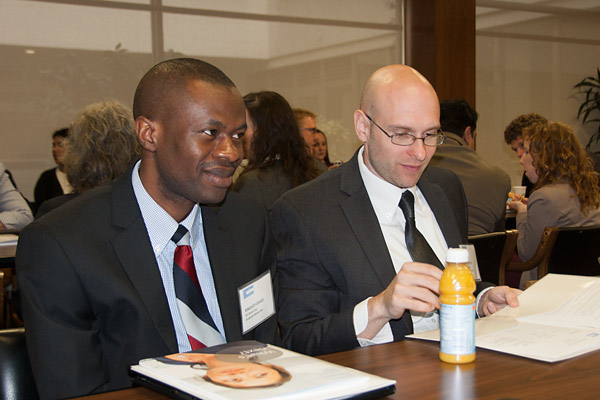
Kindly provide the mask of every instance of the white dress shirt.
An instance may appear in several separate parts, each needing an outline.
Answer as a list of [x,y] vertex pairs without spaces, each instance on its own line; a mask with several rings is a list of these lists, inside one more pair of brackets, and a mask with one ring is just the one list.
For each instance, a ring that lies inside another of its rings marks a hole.
[[184,220],[179,223],[172,218],[164,209],[155,202],[145,189],[139,177],[139,160],[132,171],[132,182],[134,191],[158,264],[177,338],[179,352],[186,352],[192,350],[179,310],[175,293],[173,278],[173,262],[176,245],[171,239],[180,224],[186,227],[190,234],[190,242],[193,252],[197,276],[210,313],[221,335],[225,338],[225,332],[218,302],[203,231],[202,215],[196,203],[192,210]]
[[56,168],[55,169],[55,175],[59,184],[61,187],[63,194],[68,194],[73,192],[73,189],[67,178],[66,173],[61,171],[58,167]]
[[[378,220],[396,272],[400,271],[405,262],[412,262],[411,257],[406,246],[404,230],[405,222],[404,215],[398,205],[404,190],[410,190],[415,198],[415,219],[418,230],[422,233],[442,264],[445,264],[445,258],[448,247],[441,230],[425,198],[418,187],[400,188],[374,175],[363,162],[363,147],[358,156],[359,170],[372,205]],[[436,313],[421,314],[413,313],[412,318],[415,332],[439,328],[439,319]],[[355,331],[357,335],[366,329],[368,318],[367,303],[369,299],[365,299],[354,308],[354,321]],[[393,335],[389,323],[371,340],[359,338],[359,342],[362,346],[378,343],[385,343],[393,341]]]

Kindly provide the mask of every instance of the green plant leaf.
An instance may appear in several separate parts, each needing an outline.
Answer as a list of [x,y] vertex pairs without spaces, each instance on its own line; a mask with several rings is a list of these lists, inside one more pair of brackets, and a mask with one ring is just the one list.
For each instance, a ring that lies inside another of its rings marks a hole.
[[577,90],[577,94],[581,101],[577,111],[577,118],[581,120],[583,124],[593,123],[598,124],[596,131],[591,135],[585,148],[589,149],[594,144],[600,144],[600,118],[597,117],[595,113],[600,111],[600,67],[597,67],[596,72],[597,76],[587,76],[573,86],[573,88]]

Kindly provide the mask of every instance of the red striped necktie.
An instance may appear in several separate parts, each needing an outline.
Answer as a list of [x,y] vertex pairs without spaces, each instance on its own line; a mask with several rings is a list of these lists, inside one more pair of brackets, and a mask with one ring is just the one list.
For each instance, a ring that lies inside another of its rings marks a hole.
[[192,249],[189,243],[189,231],[182,225],[180,225],[171,240],[177,244],[174,256],[173,274],[175,290],[178,306],[192,350],[200,349],[209,346],[225,343],[225,341],[219,332],[210,314],[200,285],[198,280],[194,262]]

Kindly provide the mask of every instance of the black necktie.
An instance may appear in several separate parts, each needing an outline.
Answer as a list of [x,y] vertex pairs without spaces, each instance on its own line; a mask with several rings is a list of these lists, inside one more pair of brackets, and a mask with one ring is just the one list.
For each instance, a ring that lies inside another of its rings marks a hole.
[[413,261],[431,264],[443,270],[444,268],[427,241],[419,231],[416,226],[414,211],[414,196],[410,190],[406,190],[402,196],[399,205],[404,215],[406,221],[405,228],[405,238],[407,247]]

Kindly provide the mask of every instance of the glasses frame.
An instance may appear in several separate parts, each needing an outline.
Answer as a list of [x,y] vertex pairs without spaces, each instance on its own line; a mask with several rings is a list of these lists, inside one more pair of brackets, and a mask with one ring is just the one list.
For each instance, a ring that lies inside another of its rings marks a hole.
[[[391,139],[392,144],[400,146],[409,146],[415,143],[416,140],[422,140],[424,146],[432,147],[436,147],[440,145],[445,141],[446,137],[440,129],[438,129],[436,135],[426,135],[423,137],[417,137],[410,133],[405,134],[395,133],[390,134],[373,120],[367,113],[364,113],[368,120],[381,130],[383,133]],[[401,137],[401,135],[412,138],[412,142],[405,144],[393,142],[395,137]],[[424,141],[429,138],[434,136],[436,139],[436,144],[428,144]]]

